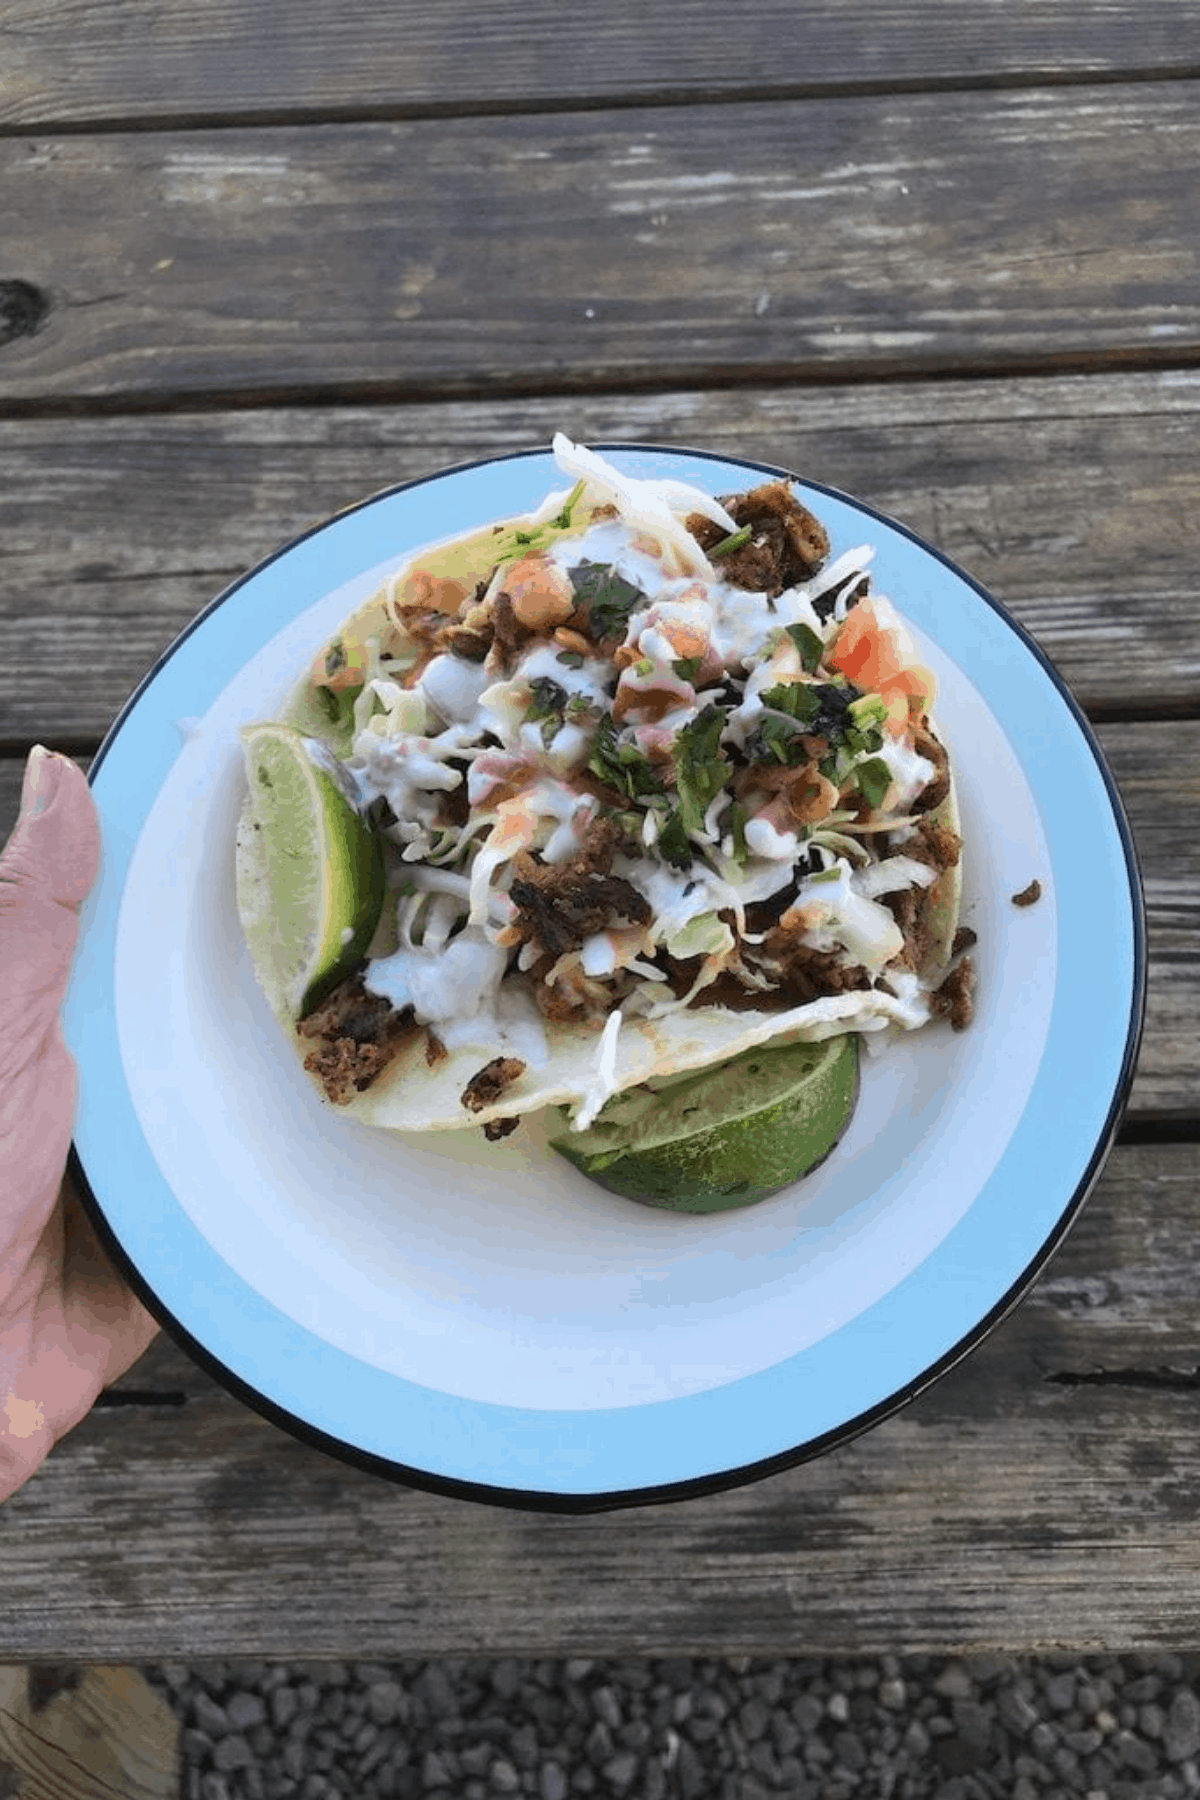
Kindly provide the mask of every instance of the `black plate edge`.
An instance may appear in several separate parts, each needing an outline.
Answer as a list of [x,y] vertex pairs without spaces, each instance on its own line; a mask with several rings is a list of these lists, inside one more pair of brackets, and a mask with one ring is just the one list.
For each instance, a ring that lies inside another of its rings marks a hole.
[[[1060,1247],[1103,1172],[1129,1102],[1145,1021],[1147,950],[1144,894],[1136,849],[1119,790],[1086,716],[1047,653],[1006,608],[954,561],[902,523],[860,499],[795,471],[716,451],[621,440],[588,445],[591,450],[686,456],[713,463],[738,465],[777,478],[782,477],[849,506],[899,533],[969,586],[1023,643],[1054,685],[1091,752],[1105,786],[1125,858],[1133,920],[1134,975],[1124,1053],[1110,1106],[1086,1169],[1050,1233],[1023,1272],[981,1321],[916,1378],[865,1412],[789,1451],[707,1476],[645,1488],[580,1494],[561,1494],[478,1483],[438,1475],[383,1458],[328,1435],[256,1391],[194,1338],[153,1293],[116,1237],[92,1188],[73,1142],[67,1164],[88,1213],[111,1260],[161,1327],[220,1385],[281,1430],[334,1459],[409,1488],[514,1510],[576,1516],[698,1499],[740,1487],[799,1466],[849,1442],[903,1409],[973,1351],[1020,1302]],[[389,497],[474,468],[548,454],[545,446],[474,459],[383,488],[299,533],[235,580],[207,604],[159,656],[116,717],[88,768],[90,786],[129,715],[162,669],[205,619],[263,570],[333,522]]]

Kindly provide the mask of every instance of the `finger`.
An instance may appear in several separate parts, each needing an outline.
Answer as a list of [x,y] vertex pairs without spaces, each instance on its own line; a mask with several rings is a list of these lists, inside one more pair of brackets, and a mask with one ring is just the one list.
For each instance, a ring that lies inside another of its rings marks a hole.
[[29,1258],[55,1200],[70,1139],[75,1089],[74,1068],[62,1038],[58,1017],[78,933],[76,910],[96,876],[100,838],[86,778],[73,762],[37,747],[28,760],[19,820],[0,857],[0,1293]]

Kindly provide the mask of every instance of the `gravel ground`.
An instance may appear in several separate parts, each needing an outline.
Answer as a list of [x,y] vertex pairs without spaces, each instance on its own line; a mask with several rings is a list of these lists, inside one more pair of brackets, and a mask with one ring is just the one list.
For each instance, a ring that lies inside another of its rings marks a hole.
[[462,1659],[387,1663],[213,1663],[143,1667],[182,1721],[183,1800],[412,1800],[427,1795],[474,1800],[510,1795],[559,1800],[579,1795],[635,1800],[733,1800],[1027,1800],[1082,1795],[1087,1800],[1166,1800],[1200,1794],[1200,1655],[850,1659]]

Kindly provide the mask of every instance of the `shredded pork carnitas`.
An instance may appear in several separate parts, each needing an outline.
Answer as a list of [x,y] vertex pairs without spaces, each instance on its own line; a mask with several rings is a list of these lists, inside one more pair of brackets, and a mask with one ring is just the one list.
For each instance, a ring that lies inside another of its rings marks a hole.
[[307,1061],[339,1104],[371,1084],[417,1028],[426,1028],[434,1060],[468,1043],[494,1051],[461,1095],[465,1112],[493,1106],[546,1051],[546,1026],[660,1018],[681,1007],[791,1008],[825,996],[875,989],[895,998],[894,1022],[913,1028],[944,1014],[958,1027],[970,1016],[970,963],[946,976],[946,947],[933,941],[927,890],[959,861],[960,839],[938,812],[950,789],[949,758],[928,721],[933,687],[888,601],[871,590],[868,546],[832,558],[826,530],[780,479],[718,501],[678,482],[637,481],[560,436],[554,450],[575,488],[552,496],[521,528],[497,527],[467,577],[408,567],[386,593],[386,625],[364,645],[337,640],[318,657],[312,680],[328,694],[344,784],[384,840],[395,901],[395,946],[371,959],[298,1029],[316,1044]]

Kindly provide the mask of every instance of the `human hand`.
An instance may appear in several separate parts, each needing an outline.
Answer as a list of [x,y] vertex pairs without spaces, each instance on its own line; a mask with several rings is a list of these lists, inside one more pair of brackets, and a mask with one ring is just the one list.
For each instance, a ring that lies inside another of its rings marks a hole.
[[26,765],[20,818],[0,857],[0,1502],[14,1492],[38,1467],[55,1443],[87,1414],[102,1388],[128,1370],[155,1337],[158,1326],[110,1265],[64,1169],[72,1131],[76,1083],[74,1065],[62,1037],[59,1016],[77,936],[77,910],[95,880],[99,855],[99,832],[87,782],[76,764],[37,746]]

